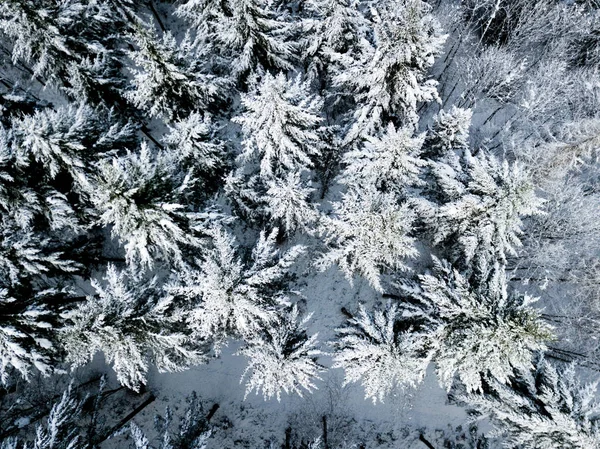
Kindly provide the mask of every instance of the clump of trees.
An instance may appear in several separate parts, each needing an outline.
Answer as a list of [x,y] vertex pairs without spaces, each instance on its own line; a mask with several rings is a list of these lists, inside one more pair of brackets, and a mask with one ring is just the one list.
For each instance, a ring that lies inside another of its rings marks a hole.
[[[329,354],[348,382],[362,384],[367,399],[380,403],[400,391],[417,387],[433,362],[440,385],[472,414],[488,417],[498,429],[487,437],[468,436],[479,445],[495,440],[519,447],[600,447],[594,388],[577,380],[581,369],[598,369],[598,253],[600,249],[598,149],[599,145],[598,2],[549,0],[388,0],[382,1],[310,0],[301,4],[286,1],[194,0],[156,4],[119,0],[4,0],[0,8],[0,383],[7,390],[38,375],[60,377],[102,353],[123,387],[143,392],[151,366],[165,372],[179,372],[219,356],[234,339],[247,363],[242,379],[246,392],[280,400],[282,393],[305,395],[317,389]],[[85,447],[76,418],[86,407],[67,389],[32,435],[2,440],[1,448]],[[325,279],[332,269],[341,271],[351,287],[360,283],[370,294],[341,298],[344,308],[332,341],[318,341],[319,297],[304,298],[300,287]],[[179,436],[172,436],[170,411],[158,421],[164,448],[203,448],[210,431],[191,424],[197,410],[186,416]],[[154,447],[141,427],[129,426],[136,448]]]

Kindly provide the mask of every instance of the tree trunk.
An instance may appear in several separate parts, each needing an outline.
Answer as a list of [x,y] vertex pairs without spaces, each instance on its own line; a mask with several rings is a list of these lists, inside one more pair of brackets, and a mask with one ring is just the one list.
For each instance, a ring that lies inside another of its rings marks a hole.
[[435,447],[422,435],[424,434],[420,434],[419,439],[422,442],[430,449],[435,449]]
[[323,433],[323,439],[324,449],[329,449],[328,441],[327,424],[327,419],[325,415],[322,417]]
[[149,405],[154,402],[156,398],[152,393],[142,403],[115,425],[94,443],[96,446],[105,441],[106,440],[123,427],[132,419]]
[[207,413],[206,420],[207,422],[211,422],[210,421],[219,408],[220,406],[219,404],[215,403],[212,407],[208,414]]

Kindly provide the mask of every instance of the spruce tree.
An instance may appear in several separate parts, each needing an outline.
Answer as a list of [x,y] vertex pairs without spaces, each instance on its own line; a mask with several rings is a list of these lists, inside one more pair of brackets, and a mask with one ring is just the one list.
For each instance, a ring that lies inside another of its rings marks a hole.
[[297,307],[293,306],[290,310],[280,314],[277,320],[269,324],[262,333],[249,341],[248,345],[241,349],[239,353],[249,357],[249,363],[243,375],[242,380],[246,379],[246,391],[245,396],[254,391],[258,394],[262,393],[265,400],[275,397],[280,401],[281,392],[290,393],[295,393],[302,397],[303,390],[311,392],[316,388],[314,381],[320,379],[318,374],[323,368],[316,362],[317,356],[322,354],[320,350],[316,349],[317,339],[317,334],[309,337],[306,330],[306,325],[310,315],[300,320]]
[[[208,421],[206,416],[208,412],[204,408],[202,403],[198,396],[194,392],[186,398],[186,406],[183,412],[175,416],[168,405],[164,415],[156,415],[154,421],[154,427],[157,434],[153,440],[151,441],[136,423],[131,423],[129,426],[131,436],[136,449],[153,449],[154,447],[162,449],[204,449],[208,440],[213,432],[213,428]],[[157,445],[151,445],[155,440]]]
[[242,102],[247,112],[234,120],[242,125],[244,136],[244,150],[240,158],[243,163],[247,164],[251,161],[257,161],[260,167],[260,177],[265,178],[280,177],[285,173],[306,170],[313,166],[312,156],[318,156],[316,146],[318,141],[317,126],[321,121],[320,115],[321,101],[318,97],[310,95],[308,85],[298,77],[288,80],[282,72],[275,76],[266,74],[260,83],[255,94],[242,95]]
[[69,173],[75,183],[80,183],[83,175],[90,171],[89,164],[104,154],[135,142],[133,125],[120,123],[112,111],[105,112],[100,109],[96,110],[82,102],[78,107],[71,105],[54,109],[46,108],[37,111],[33,114],[13,119],[11,133],[16,163],[21,166],[39,164],[51,180],[63,172]]
[[407,188],[420,184],[421,169],[426,163],[420,156],[425,135],[418,135],[414,137],[412,127],[396,129],[391,122],[387,127],[386,132],[380,137],[367,137],[362,148],[344,153],[343,161],[346,165],[340,177],[344,184],[354,187],[358,186],[373,187],[388,192],[394,192],[405,195]]
[[[120,65],[117,55],[119,45],[115,41],[115,36],[122,35],[128,27],[128,18],[124,17],[121,10],[106,2],[75,0],[64,2],[59,2],[52,0],[6,0],[0,6],[0,30],[11,43],[13,64],[22,66],[36,80],[44,86],[61,85],[68,90],[73,85],[70,81],[72,76],[79,76],[79,84],[84,78],[88,85],[105,92],[107,87],[111,87],[106,76],[107,72],[114,72]],[[103,72],[79,70],[90,64],[101,64],[104,68]],[[107,34],[105,29],[111,29],[113,33]],[[94,92],[91,88],[86,90],[88,94]]]
[[168,153],[162,152],[153,153],[144,141],[138,153],[129,152],[124,156],[101,160],[98,166],[98,174],[90,186],[90,195],[99,216],[99,223],[111,226],[111,233],[124,245],[126,261],[130,264],[138,264],[143,267],[152,267],[157,259],[166,262],[183,263],[185,247],[195,247],[200,244],[194,230],[198,222],[196,213],[190,211],[185,204],[186,194],[195,182],[190,173],[182,173],[178,168],[177,159]]
[[[81,267],[78,263],[70,259],[60,248],[62,242],[44,236],[42,232],[27,231],[20,227],[8,217],[1,217],[0,222],[0,278],[7,286],[15,287],[28,282],[35,278],[45,276],[59,276],[80,271]],[[68,230],[59,228],[63,233]]]
[[447,248],[453,260],[460,260],[461,266],[471,268],[473,273],[479,277],[484,276],[497,260],[505,262],[507,255],[515,256],[521,244],[519,237],[523,228],[522,218],[542,213],[543,200],[537,196],[527,172],[521,164],[502,161],[481,151],[475,157],[466,149],[459,170],[442,161],[433,165],[432,171],[436,178],[436,187],[443,199],[439,207],[434,210],[429,224],[434,244]]
[[418,252],[414,244],[414,239],[411,235],[414,214],[407,204],[399,204],[394,194],[376,191],[373,187],[362,190],[352,189],[345,193],[341,202],[334,203],[332,216],[322,217],[320,229],[327,246],[326,251],[317,262],[317,266],[323,270],[334,264],[338,265],[350,282],[355,274],[363,276],[376,290],[383,291],[380,275],[387,270],[408,270],[405,260],[416,256]]
[[75,26],[80,20],[85,7],[81,1],[60,3],[38,0],[33,2],[20,0],[8,0],[0,5],[0,31],[12,41],[12,54],[13,64],[21,60],[27,64],[33,63],[31,69],[33,77],[38,76],[50,78],[55,75],[58,68],[62,67],[72,56],[69,39],[69,28]]
[[446,36],[442,35],[438,23],[429,13],[430,6],[421,0],[394,0],[383,3],[376,11],[374,19],[375,47],[372,53],[365,55],[364,59],[354,64],[336,77],[336,83],[349,87],[356,97],[358,104],[354,117],[355,121],[345,138],[348,143],[363,135],[372,135],[385,126],[390,119],[405,126],[415,125],[418,118],[417,111],[417,104],[438,99],[435,80],[425,80],[428,68],[432,66],[435,58],[441,52]]
[[434,260],[434,273],[419,276],[419,287],[416,291],[413,284],[405,284],[401,289],[410,299],[418,301],[424,318],[429,321],[427,325],[432,344],[438,350],[435,359],[440,384],[449,390],[456,378],[464,385],[467,391],[482,391],[484,379],[491,378],[506,383],[513,368],[529,367],[536,352],[545,349],[546,342],[552,339],[551,328],[541,320],[539,312],[530,305],[537,299],[517,292],[509,292],[503,267],[495,265],[488,281],[482,285],[473,285],[462,275],[447,263]]
[[108,363],[112,365],[120,383],[136,391],[146,382],[146,377],[150,364],[156,366],[160,372],[177,372],[204,361],[204,343],[198,340],[192,341],[187,334],[180,308],[171,297],[163,294],[156,278],[148,280],[130,270],[119,272],[113,265],[109,265],[103,283],[95,279],[91,281],[96,293],[90,296],[76,308],[64,315],[68,322],[60,334],[61,342],[67,354],[66,361],[75,367],[84,365],[92,359],[97,352],[102,352]]
[[221,0],[187,0],[178,5],[176,9],[175,14],[189,22],[193,27],[195,32],[198,45],[209,45],[208,40],[214,36],[220,21],[225,20],[230,11],[229,3]]
[[421,380],[430,361],[434,361],[440,384],[449,391],[457,380],[468,392],[483,391],[487,381],[508,382],[513,370],[529,367],[538,351],[545,349],[545,342],[552,338],[549,327],[541,321],[539,313],[530,306],[534,299],[514,292],[508,293],[503,270],[496,267],[494,275],[486,285],[477,287],[470,285],[467,279],[446,263],[434,259],[434,273],[419,276],[417,283],[401,282],[397,303],[389,304],[385,310],[369,314],[360,306],[358,316],[350,319],[346,325],[338,330],[338,338],[333,342],[336,349],[335,366],[344,368],[347,382],[361,381],[368,397],[374,400],[382,400],[399,386],[414,386]]
[[35,370],[46,376],[53,373],[57,363],[58,346],[56,340],[56,333],[61,325],[61,319],[55,315],[61,310],[51,305],[61,302],[67,295],[63,292],[53,289],[48,289],[36,291],[31,284],[23,282],[19,286],[10,287],[2,282],[0,292],[0,383],[7,386],[16,373],[28,381]]
[[405,326],[402,330],[398,324],[403,313],[395,304],[390,303],[382,310],[375,310],[372,314],[366,311],[363,305],[359,305],[357,315],[349,319],[345,326],[338,329],[337,339],[333,343],[335,351],[333,368],[344,368],[345,374],[344,384],[361,381],[365,391],[365,398],[370,398],[374,402],[384,402],[385,398],[403,387],[415,387],[423,380],[428,365],[433,355],[433,348],[429,347],[427,339],[417,332],[413,333],[410,326]]
[[309,202],[313,189],[309,187],[305,187],[303,181],[298,173],[290,173],[287,177],[282,180],[275,179],[267,182],[268,189],[266,192],[266,211],[270,217],[278,222],[287,234],[290,235],[299,230],[307,232],[318,219],[318,214],[314,205]]
[[303,28],[308,35],[305,40],[302,57],[306,64],[309,77],[318,81],[319,89],[331,88],[332,77],[350,65],[357,60],[361,60],[370,49],[367,37],[370,27],[368,21],[359,8],[359,3],[353,0],[309,0],[306,7],[310,15],[302,24]]
[[262,232],[249,260],[245,261],[237,252],[235,239],[223,229],[211,230],[211,245],[207,250],[203,258],[197,260],[195,266],[188,266],[178,272],[168,287],[169,294],[176,298],[183,298],[191,305],[186,324],[196,337],[212,341],[217,352],[224,341],[230,337],[248,339],[260,333],[261,329],[275,320],[277,309],[287,302],[282,282],[289,274],[288,270],[303,250],[299,245],[282,254],[276,249],[275,239],[279,230],[275,229],[270,233]]
[[468,109],[464,109],[454,106],[448,111],[440,110],[433,119],[433,123],[429,131],[424,144],[426,151],[426,155],[435,160],[444,159],[452,151],[458,152],[469,148],[469,131],[471,124],[472,110]]
[[230,10],[225,19],[218,23],[215,36],[216,40],[230,60],[230,66],[234,77],[244,79],[250,74],[257,71],[260,67],[270,70],[288,70],[293,68],[292,62],[296,57],[296,49],[290,38],[293,31],[293,25],[285,20],[280,19],[274,11],[270,9],[273,5],[262,0],[237,0],[227,3]]
[[136,28],[132,39],[138,49],[130,52],[131,57],[139,69],[135,70],[132,85],[133,89],[126,93],[126,97],[132,104],[148,113],[149,117],[161,117],[168,121],[184,117],[189,113],[197,111],[205,111],[217,100],[225,97],[225,86],[222,80],[209,73],[202,73],[201,68],[196,61],[192,44],[187,35],[179,45],[170,33],[164,34],[160,40],[154,31],[140,24]]
[[540,356],[534,366],[516,370],[507,383],[495,381],[490,382],[485,394],[458,395],[457,399],[468,407],[472,413],[489,417],[496,428],[491,435],[502,437],[506,445],[525,448],[548,449],[559,447],[578,449],[596,449],[600,447],[600,426],[598,420],[600,405],[596,399],[597,381],[586,385],[580,381],[574,365],[558,368]]
[[80,433],[80,429],[78,419],[81,418],[83,403],[77,399],[72,391],[71,384],[62,394],[59,401],[55,402],[52,407],[44,424],[39,424],[36,428],[35,437],[32,442],[32,446],[26,441],[22,441],[18,438],[10,438],[0,441],[0,448],[5,449],[82,449],[86,446]]
[[230,162],[225,143],[217,136],[218,128],[208,115],[195,112],[169,125],[169,133],[164,136],[162,140],[166,145],[169,151],[173,152],[180,165],[185,169],[192,168],[196,176],[206,184],[216,182]]

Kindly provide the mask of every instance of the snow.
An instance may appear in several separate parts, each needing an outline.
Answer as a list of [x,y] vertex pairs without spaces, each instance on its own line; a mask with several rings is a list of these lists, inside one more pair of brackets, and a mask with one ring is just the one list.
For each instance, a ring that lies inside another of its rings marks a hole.
[[[170,407],[178,417],[190,392],[197,392],[206,410],[218,403],[206,447],[278,448],[286,437],[315,449],[424,447],[419,434],[434,438],[470,422],[465,409],[448,402],[462,392],[472,393],[465,406],[479,405],[507,433],[519,434],[506,416],[528,419],[506,408],[526,400],[506,386],[539,368],[538,351],[579,362],[576,372],[560,370],[562,380],[587,379],[597,367],[600,306],[598,294],[600,236],[597,150],[600,140],[597,11],[590,2],[529,2],[525,0],[391,0],[384,2],[341,0],[275,1],[249,0],[129,1],[39,1],[40,9],[19,1],[0,1],[0,102],[0,380],[15,392],[0,392],[0,414],[21,437],[54,439],[63,414],[79,408],[65,392],[72,375],[76,386],[101,372],[109,377],[102,420],[108,429],[141,403],[148,404],[134,419],[136,424],[101,444],[104,449],[131,446],[131,433],[144,449],[159,431],[152,429],[153,417]],[[559,427],[589,449],[597,429],[576,412],[560,406],[551,420],[532,414],[542,439]],[[549,392],[535,393],[552,406],[552,393],[594,410],[597,389],[557,383],[553,372]],[[101,239],[98,261],[71,254],[72,246],[94,244]],[[548,349],[546,321],[552,321],[557,337]],[[496,408],[487,387],[505,391]],[[76,393],[80,399],[97,386],[89,384]],[[74,415],[63,422],[80,425]]]
[[[331,368],[331,356],[320,356],[319,362],[328,368],[320,380],[314,381],[317,389],[301,398],[297,395],[282,394],[280,402],[274,398],[265,401],[261,395],[251,393],[244,400],[245,386],[241,378],[247,363],[245,357],[233,355],[243,346],[240,341],[229,341],[219,357],[179,373],[159,373],[154,367],[148,372],[148,388],[158,399],[135,418],[135,422],[149,430],[154,414],[163,414],[165,407],[183,403],[184,398],[194,390],[209,409],[214,403],[220,406],[212,422],[217,427],[207,442],[207,449],[246,447],[252,448],[265,447],[272,441],[277,448],[285,439],[284,431],[290,426],[295,434],[308,440],[320,437],[322,430],[322,416],[329,416],[329,441],[357,438],[367,448],[395,448],[409,441],[402,437],[410,430],[425,428],[439,428],[456,427],[465,423],[467,416],[463,408],[447,404],[447,392],[440,387],[433,364],[429,365],[423,382],[414,389],[399,390],[383,402],[375,405],[365,397],[364,389],[358,384],[343,385],[344,370]],[[357,279],[352,286],[336,268],[302,277],[302,291],[308,311],[318,311],[309,322],[309,333],[318,330],[320,342],[333,338],[336,329],[346,319],[340,310],[342,306],[352,307],[347,301],[361,301],[367,304],[377,301],[378,295],[363,279]],[[120,448],[125,438],[121,436],[108,441],[105,449]],[[406,448],[423,449],[422,443],[416,442]]]

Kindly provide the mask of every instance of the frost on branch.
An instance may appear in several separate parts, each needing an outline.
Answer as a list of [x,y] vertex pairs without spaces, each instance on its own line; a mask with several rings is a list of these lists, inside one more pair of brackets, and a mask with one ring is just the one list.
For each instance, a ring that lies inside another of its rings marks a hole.
[[338,329],[337,339],[333,343],[336,350],[333,367],[345,369],[345,384],[361,381],[365,391],[365,397],[376,401],[384,402],[385,397],[394,393],[400,387],[414,387],[422,381],[433,353],[427,338],[423,338],[418,332],[414,333],[409,325],[400,326],[402,311],[394,304],[388,303],[385,309],[375,311],[370,315],[361,304],[358,309],[358,315],[350,318],[344,327]]
[[414,215],[406,204],[399,205],[393,194],[379,192],[372,188],[361,190],[351,190],[346,193],[342,201],[334,204],[334,216],[322,218],[321,227],[327,246],[327,252],[316,263],[323,270],[336,263],[350,281],[355,274],[363,276],[377,290],[382,290],[380,276],[384,270],[408,269],[403,260],[417,256],[418,252],[414,245],[414,240],[409,234],[412,230]]
[[243,260],[236,250],[237,245],[234,238],[222,229],[212,230],[212,247],[206,250],[203,258],[196,261],[196,265],[182,268],[168,287],[169,294],[183,298],[190,302],[191,311],[188,315],[187,324],[197,337],[213,341],[218,352],[220,344],[228,337],[234,337],[248,339],[260,333],[264,326],[269,325],[275,318],[276,307],[286,302],[282,282],[288,274],[288,269],[303,250],[300,246],[293,247],[281,256],[276,247],[275,239],[278,232],[276,228],[269,234],[262,232],[249,261]]
[[506,104],[513,101],[526,79],[525,75],[527,67],[527,60],[519,60],[515,54],[500,46],[487,46],[477,58],[472,57],[466,58],[461,62],[463,67],[461,74],[464,84],[464,91],[461,96],[469,107],[473,106],[478,99],[485,98],[496,101],[500,104]]
[[248,345],[238,352],[248,357],[249,363],[240,381],[246,380],[246,389],[245,398],[250,392],[262,393],[265,400],[275,397],[280,400],[281,392],[290,393],[296,393],[301,397],[304,390],[310,392],[315,389],[314,380],[320,379],[318,375],[322,368],[316,361],[317,357],[322,354],[320,350],[316,349],[317,341],[317,334],[308,337],[306,329],[306,325],[310,315],[301,320],[296,305],[265,327],[262,333],[249,341]]
[[191,365],[203,362],[203,342],[192,342],[185,333],[184,318],[171,297],[165,297],[158,287],[156,278],[146,282],[130,272],[118,272],[114,266],[109,265],[104,281],[92,280],[92,285],[98,294],[89,297],[74,310],[64,315],[70,323],[62,332],[62,340],[67,353],[67,361],[74,367],[83,365],[91,360],[97,352],[102,352],[115,371],[120,382],[131,389],[138,391],[140,386],[146,382],[146,375],[150,364],[155,365],[160,372],[182,371]]

